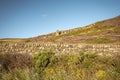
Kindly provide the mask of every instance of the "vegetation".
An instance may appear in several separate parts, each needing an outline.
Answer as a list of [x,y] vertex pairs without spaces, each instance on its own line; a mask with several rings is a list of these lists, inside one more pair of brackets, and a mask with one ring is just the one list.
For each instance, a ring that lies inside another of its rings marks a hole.
[[25,42],[31,42],[30,39],[26,39]]
[[106,55],[98,55],[97,53],[85,52],[80,51],[80,53],[78,54],[60,54],[58,55],[53,52],[50,50],[43,50],[38,53],[33,55],[23,54],[9,54],[11,53],[5,54],[0,54],[0,80],[119,80],[120,78],[120,59],[120,55],[110,55],[112,56]]

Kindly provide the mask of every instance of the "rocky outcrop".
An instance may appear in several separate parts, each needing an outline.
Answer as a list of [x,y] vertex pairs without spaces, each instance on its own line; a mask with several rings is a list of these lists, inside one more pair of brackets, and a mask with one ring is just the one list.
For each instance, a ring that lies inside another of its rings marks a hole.
[[20,53],[22,54],[27,53],[32,54],[36,53],[41,50],[47,49],[51,49],[52,50],[57,54],[75,54],[79,53],[79,51],[91,52],[95,52],[101,54],[119,54],[120,52],[120,45],[112,44],[59,44],[45,43],[47,44],[43,43],[0,43],[0,53],[5,53],[3,54],[8,53],[13,53],[11,54]]

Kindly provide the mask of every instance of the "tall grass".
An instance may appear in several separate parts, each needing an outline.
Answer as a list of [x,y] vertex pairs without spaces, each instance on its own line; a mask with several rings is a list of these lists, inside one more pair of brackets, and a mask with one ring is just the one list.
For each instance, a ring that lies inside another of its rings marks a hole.
[[79,54],[63,54],[57,55],[50,50],[45,50],[38,52],[39,53],[33,55],[23,54],[0,54],[0,80],[120,80],[120,55],[116,55],[114,54],[110,56],[106,55],[98,55],[97,53],[93,53],[89,52],[88,53],[84,52],[80,52]]

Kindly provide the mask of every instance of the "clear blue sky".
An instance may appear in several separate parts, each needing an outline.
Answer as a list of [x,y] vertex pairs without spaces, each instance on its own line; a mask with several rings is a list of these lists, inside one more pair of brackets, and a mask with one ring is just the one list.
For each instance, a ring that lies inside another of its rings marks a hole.
[[36,36],[53,32],[57,30],[64,30],[79,27],[87,25],[98,21],[114,17],[120,15],[120,0],[0,0],[0,38],[26,38]]

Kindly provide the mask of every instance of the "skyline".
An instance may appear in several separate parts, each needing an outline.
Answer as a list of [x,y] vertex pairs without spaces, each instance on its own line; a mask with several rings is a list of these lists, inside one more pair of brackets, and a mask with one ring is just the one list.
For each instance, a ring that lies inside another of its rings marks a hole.
[[73,0],[75,1],[71,0],[0,0],[0,38],[27,38],[41,35],[46,34],[48,34],[57,30],[65,30],[80,27],[88,25],[99,21],[115,17],[120,15],[120,0]]

